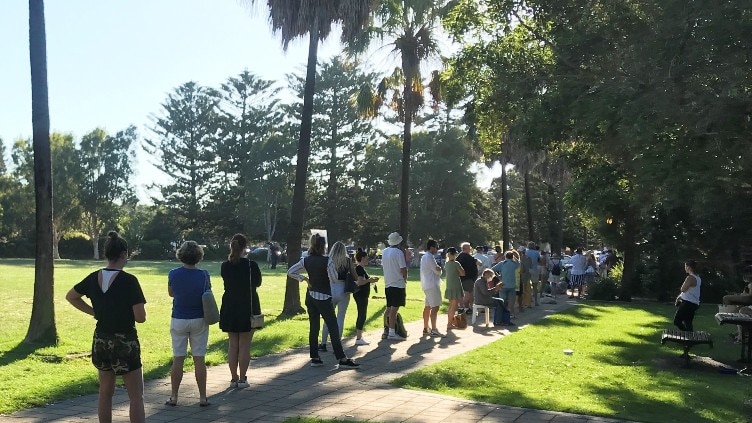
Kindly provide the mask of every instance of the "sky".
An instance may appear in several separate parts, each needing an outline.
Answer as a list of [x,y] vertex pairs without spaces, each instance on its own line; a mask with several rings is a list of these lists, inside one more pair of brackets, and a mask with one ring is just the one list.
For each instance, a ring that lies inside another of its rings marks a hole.
[[[283,81],[285,74],[302,72],[307,58],[307,40],[296,40],[284,52],[278,37],[271,33],[264,1],[257,1],[254,7],[241,0],[47,0],[45,4],[50,118],[52,131],[73,133],[76,139],[95,128],[102,127],[112,134],[132,124],[137,126],[142,137],[149,135],[150,115],[158,113],[168,92],[187,81],[195,81],[203,85],[214,86],[246,69],[263,78]],[[28,43],[28,2],[23,0],[0,0],[0,136],[6,145],[6,158],[13,140],[32,137],[31,97]],[[139,197],[149,197],[142,186],[154,179],[155,171],[143,153],[139,152],[135,178]],[[341,52],[336,30],[319,48],[319,60],[325,60]],[[391,65],[383,55],[370,67],[377,71],[386,71]]]

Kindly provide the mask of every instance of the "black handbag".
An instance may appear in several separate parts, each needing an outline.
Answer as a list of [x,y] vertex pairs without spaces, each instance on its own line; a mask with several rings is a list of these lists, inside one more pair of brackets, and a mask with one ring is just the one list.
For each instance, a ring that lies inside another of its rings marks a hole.
[[349,258],[348,261],[348,269],[344,279],[345,285],[345,292],[354,293],[358,292],[360,288],[357,284],[356,278],[352,273],[351,268],[352,270],[352,264]]

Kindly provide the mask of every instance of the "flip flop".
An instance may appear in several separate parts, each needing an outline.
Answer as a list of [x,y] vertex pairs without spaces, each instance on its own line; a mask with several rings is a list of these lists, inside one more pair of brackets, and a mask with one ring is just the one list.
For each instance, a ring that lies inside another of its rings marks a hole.
[[176,402],[171,396],[169,400],[165,402],[165,406],[166,405],[174,407],[177,405],[177,401]]

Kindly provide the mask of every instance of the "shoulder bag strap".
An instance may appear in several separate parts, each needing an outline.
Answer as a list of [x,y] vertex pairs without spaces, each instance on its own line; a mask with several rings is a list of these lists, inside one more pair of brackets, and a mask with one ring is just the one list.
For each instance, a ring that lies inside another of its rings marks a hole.
[[250,290],[251,302],[250,300],[251,306],[250,304],[251,317],[254,316],[253,305],[253,294],[254,288],[252,278],[252,274],[253,274],[251,265],[251,261],[252,260],[248,259],[249,264],[248,269],[249,267],[249,280]]

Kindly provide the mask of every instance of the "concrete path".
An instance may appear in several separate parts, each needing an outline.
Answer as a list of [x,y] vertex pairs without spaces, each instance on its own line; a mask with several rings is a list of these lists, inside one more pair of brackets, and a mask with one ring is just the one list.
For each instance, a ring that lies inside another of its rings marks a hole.
[[[229,371],[225,366],[211,367],[207,373],[211,407],[198,407],[198,394],[192,373],[184,375],[178,407],[163,406],[170,394],[170,378],[148,381],[145,387],[146,416],[148,422],[279,422],[291,417],[315,417],[329,419],[386,422],[440,422],[589,423],[622,422],[618,420],[556,412],[527,409],[485,403],[393,387],[388,383],[398,377],[501,339],[510,332],[492,327],[486,328],[482,314],[477,325],[463,330],[453,330],[445,339],[422,337],[422,321],[407,324],[408,340],[401,342],[381,340],[381,332],[368,332],[365,337],[372,345],[355,347],[352,339],[345,339],[346,352],[362,364],[357,370],[335,370],[336,360],[331,352],[321,354],[326,366],[318,368],[309,367],[308,347],[284,353],[265,356],[252,361],[249,373],[250,389],[228,389]],[[96,421],[96,395],[89,395],[46,406],[17,412],[0,420],[16,423]],[[576,303],[561,296],[558,304],[541,306],[521,313],[515,320],[520,331],[525,325],[572,306]],[[114,421],[128,422],[128,401],[126,392],[118,387],[114,399]],[[446,328],[446,316],[440,316],[440,330]]]

